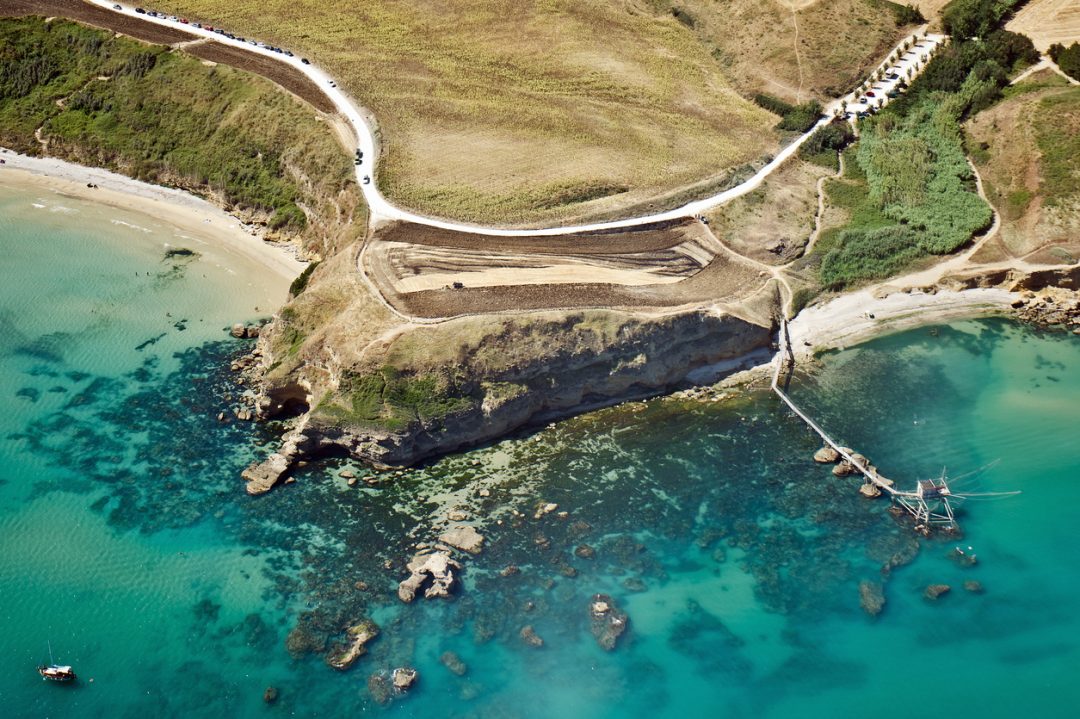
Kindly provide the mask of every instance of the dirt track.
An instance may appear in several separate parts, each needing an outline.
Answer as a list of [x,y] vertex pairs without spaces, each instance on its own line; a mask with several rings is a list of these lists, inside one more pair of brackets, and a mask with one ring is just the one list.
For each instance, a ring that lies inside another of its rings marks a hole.
[[162,44],[170,44],[195,40],[196,36],[188,33],[161,26],[84,3],[79,0],[0,0],[0,16],[15,17],[34,15],[47,17],[58,16],[120,33],[147,42]]
[[[30,15],[62,17],[116,32],[147,42],[162,44],[173,44],[201,39],[196,35],[142,20],[138,17],[114,12],[76,0],[0,0],[0,16],[25,16]],[[199,58],[232,66],[264,77],[311,104],[322,113],[334,114],[337,108],[317,84],[294,68],[273,59],[211,41],[185,47],[183,51]]]

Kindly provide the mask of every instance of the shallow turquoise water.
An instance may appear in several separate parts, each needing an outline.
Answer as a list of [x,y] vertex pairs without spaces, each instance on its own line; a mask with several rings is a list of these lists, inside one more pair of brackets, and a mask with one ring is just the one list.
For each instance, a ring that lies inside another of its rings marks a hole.
[[[760,717],[911,716],[913,701],[949,715],[1071,716],[1080,696],[1073,674],[1080,661],[1075,603],[1080,577],[1070,544],[1080,465],[1080,340],[999,321],[968,322],[904,333],[824,358],[820,370],[797,378],[791,392],[829,429],[903,484],[947,469],[969,491],[1023,490],[1018,498],[967,503],[961,516],[963,537],[917,539],[909,525],[808,459],[818,445],[803,426],[766,394],[714,403],[663,400],[598,412],[355,489],[336,476],[344,460],[330,458],[298,472],[297,482],[256,500],[244,496],[237,474],[281,429],[215,421],[235,388],[223,368],[244,343],[224,340],[224,326],[254,317],[264,289],[237,287],[236,276],[208,260],[163,262],[169,231],[137,216],[119,218],[150,233],[115,224],[117,213],[59,198],[9,192],[0,197],[0,468],[0,703],[12,717],[337,716],[358,712],[404,716]],[[433,523],[455,505],[482,517],[489,546],[466,562],[464,589],[454,601],[402,605],[392,594],[413,544],[434,537]],[[364,615],[376,619],[384,633],[348,673],[328,669],[317,654],[290,655],[285,644],[324,646]],[[609,593],[630,616],[630,629],[612,653],[601,650],[589,630],[588,605],[595,592]],[[422,673],[415,691],[382,709],[368,695],[367,676],[407,662]],[[45,686],[33,671],[48,642],[81,675],[78,687]],[[858,583],[864,579],[885,582],[886,611],[872,620],[859,607]],[[464,678],[450,674],[438,660],[451,649],[469,666]],[[954,546],[972,547],[979,564],[966,568],[949,558]],[[926,584],[943,582],[954,589],[934,603],[921,597]],[[518,633],[527,624],[546,641],[539,650],[525,645]],[[884,579],[880,567],[894,555],[918,552]],[[534,519],[539,501],[558,503],[559,511]],[[261,702],[267,685],[281,689],[276,706]],[[983,595],[962,590],[965,579],[983,583]],[[590,559],[573,552],[583,544],[595,550]]]

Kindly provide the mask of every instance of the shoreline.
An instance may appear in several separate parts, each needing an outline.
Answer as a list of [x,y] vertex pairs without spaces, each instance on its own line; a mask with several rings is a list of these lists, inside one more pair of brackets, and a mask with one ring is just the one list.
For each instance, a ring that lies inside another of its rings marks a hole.
[[894,291],[886,295],[877,287],[841,295],[823,304],[806,307],[788,324],[793,351],[797,359],[804,360],[823,350],[844,349],[883,336],[927,325],[956,320],[1010,314],[1016,293],[1000,288],[976,288],[961,290],[941,290],[931,293],[916,289]]
[[8,186],[20,189],[36,188],[129,212],[141,213],[180,230],[205,237],[220,244],[221,250],[234,252],[264,268],[286,283],[290,282],[308,265],[296,258],[290,245],[275,246],[245,227],[241,221],[215,205],[186,191],[147,183],[106,169],[87,167],[56,158],[26,156],[6,148],[0,148],[0,156],[5,162],[0,168],[0,187]]

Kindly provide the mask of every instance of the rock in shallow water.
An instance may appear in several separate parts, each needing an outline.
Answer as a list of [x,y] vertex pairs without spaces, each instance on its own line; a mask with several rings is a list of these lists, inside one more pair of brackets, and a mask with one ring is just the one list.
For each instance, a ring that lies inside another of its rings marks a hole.
[[326,661],[329,666],[342,671],[348,669],[361,656],[366,652],[366,645],[379,635],[380,629],[372,620],[364,620],[349,628],[347,632],[349,639],[346,645],[338,645],[326,656]]
[[531,625],[527,625],[521,629],[520,636],[525,643],[534,647],[541,647],[544,645],[544,641],[541,637],[537,635],[535,631]]
[[950,585],[944,584],[932,584],[927,586],[924,592],[924,598],[931,600],[936,600],[941,596],[951,591]]
[[418,678],[418,671],[410,667],[398,667],[393,670],[392,675],[392,681],[394,688],[400,691],[404,691],[412,687]]
[[268,686],[265,690],[263,696],[263,701],[268,704],[272,704],[278,700],[279,692],[277,688],[273,686]]
[[614,649],[619,639],[625,632],[628,626],[628,615],[617,607],[611,596],[602,594],[595,594],[590,604],[591,631],[598,643],[604,650],[609,651]]
[[461,525],[450,528],[439,536],[439,541],[450,546],[473,554],[477,554],[482,550],[482,546],[485,538],[472,525]]
[[467,671],[467,666],[454,651],[445,651],[440,657],[440,662],[452,673],[458,676],[463,676]]
[[840,456],[836,450],[829,446],[826,446],[819,449],[813,456],[814,461],[823,464],[831,464],[836,462]]

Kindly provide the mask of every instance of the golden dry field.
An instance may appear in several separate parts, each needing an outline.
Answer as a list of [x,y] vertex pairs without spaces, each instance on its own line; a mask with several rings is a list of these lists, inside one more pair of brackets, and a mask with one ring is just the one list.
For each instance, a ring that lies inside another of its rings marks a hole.
[[1059,43],[1067,45],[1080,40],[1080,2],[1076,0],[1030,0],[1007,25],[1008,30],[1028,35],[1040,51],[1045,53],[1051,44]]
[[704,43],[671,13],[658,14],[636,2],[613,0],[501,2],[488,0],[425,1],[409,0],[318,2],[311,0],[166,0],[155,7],[284,46],[326,68],[379,122],[384,153],[379,180],[389,197],[407,207],[460,219],[509,223],[571,218],[610,211],[710,177],[775,150],[777,141],[770,129],[777,119],[737,94]]

